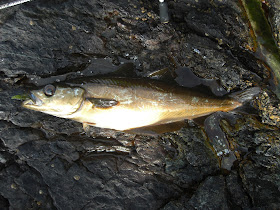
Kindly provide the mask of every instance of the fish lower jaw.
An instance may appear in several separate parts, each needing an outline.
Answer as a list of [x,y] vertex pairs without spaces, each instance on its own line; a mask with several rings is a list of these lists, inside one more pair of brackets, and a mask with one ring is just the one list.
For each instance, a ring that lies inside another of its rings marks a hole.
[[22,103],[23,108],[24,107],[26,107],[30,105],[35,105],[35,103],[30,99],[26,100]]
[[28,109],[38,111],[40,111],[40,105],[37,105],[33,100],[29,99],[27,100],[25,100],[22,104],[21,106]]
[[33,96],[34,97],[30,97],[32,98],[30,99],[25,100],[22,104],[23,107],[30,109],[36,109],[34,108],[42,106],[42,101],[39,99]]

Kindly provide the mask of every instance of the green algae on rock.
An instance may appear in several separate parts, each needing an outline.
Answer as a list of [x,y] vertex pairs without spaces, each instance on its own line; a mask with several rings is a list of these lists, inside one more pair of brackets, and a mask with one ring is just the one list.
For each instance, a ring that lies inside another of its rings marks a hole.
[[279,50],[273,38],[271,28],[262,8],[262,3],[258,0],[242,0],[243,5],[245,9],[254,33],[258,47],[257,51],[261,54],[261,58],[266,62],[273,72],[276,80],[276,86],[275,93],[280,100],[280,55]]
[[22,94],[20,95],[15,95],[11,97],[11,99],[18,100],[26,100],[30,98],[28,95],[29,94]]

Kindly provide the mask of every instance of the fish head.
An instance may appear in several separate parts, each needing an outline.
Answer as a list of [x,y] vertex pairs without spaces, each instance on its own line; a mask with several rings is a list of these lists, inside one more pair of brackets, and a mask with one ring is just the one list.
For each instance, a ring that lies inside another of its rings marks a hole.
[[34,90],[30,92],[30,99],[25,100],[22,105],[25,108],[37,111],[60,117],[64,117],[67,118],[67,115],[71,115],[79,109],[82,104],[84,97],[85,90],[79,87],[63,87],[51,85],[46,85],[45,87],[39,90]]

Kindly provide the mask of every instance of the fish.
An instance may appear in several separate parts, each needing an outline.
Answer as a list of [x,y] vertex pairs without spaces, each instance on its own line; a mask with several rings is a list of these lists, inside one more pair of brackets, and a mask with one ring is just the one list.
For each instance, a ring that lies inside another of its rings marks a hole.
[[93,126],[121,131],[125,131],[148,126],[154,126],[183,121],[186,119],[193,119],[211,114],[218,111],[231,111],[241,106],[244,102],[252,99],[261,89],[257,87],[253,87],[241,92],[235,93],[225,97],[218,97],[196,91],[178,85],[170,84],[156,80],[150,79],[128,78],[89,78],[85,79],[69,82],[49,84],[38,90],[32,90],[30,93],[30,98],[23,102],[22,106],[28,109],[37,111],[62,118],[66,118],[83,123],[84,128],[89,126]]

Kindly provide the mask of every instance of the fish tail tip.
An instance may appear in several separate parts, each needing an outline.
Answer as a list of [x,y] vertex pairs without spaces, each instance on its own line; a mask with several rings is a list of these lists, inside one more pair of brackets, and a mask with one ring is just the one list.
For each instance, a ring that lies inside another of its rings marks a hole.
[[261,92],[261,88],[259,87],[251,87],[251,88],[231,94],[230,97],[234,99],[238,102],[242,104],[247,102],[251,100]]

